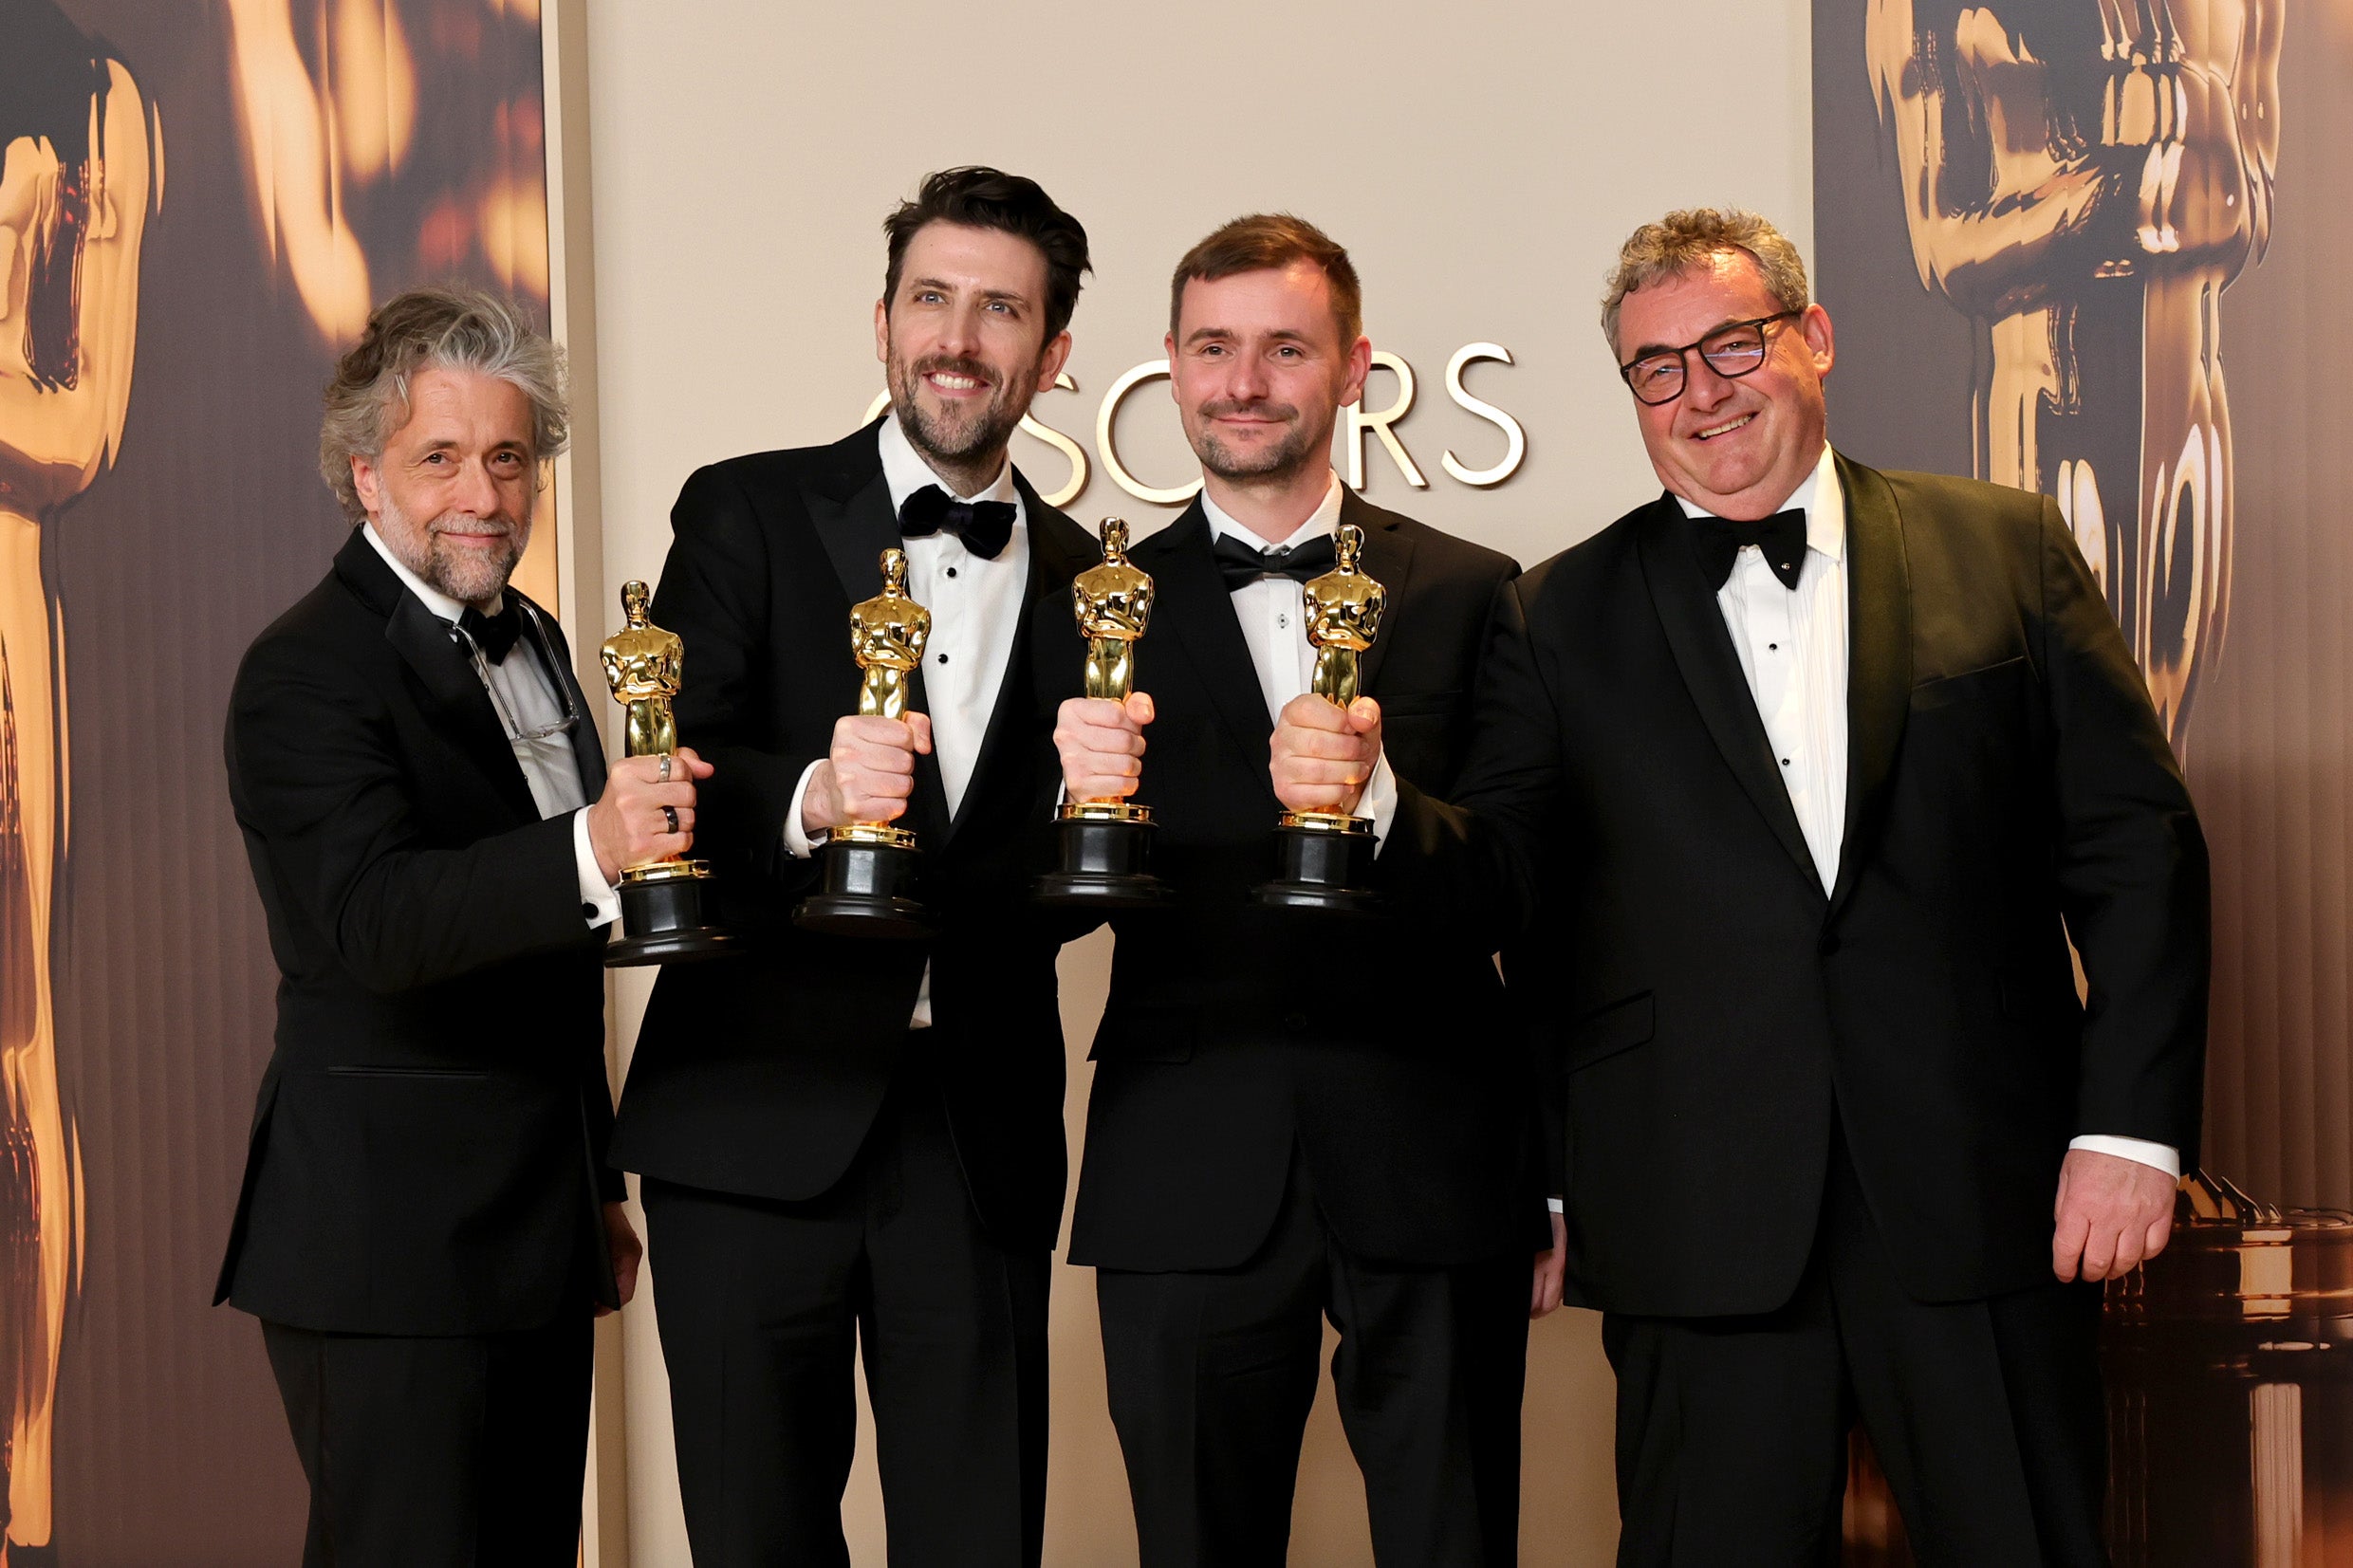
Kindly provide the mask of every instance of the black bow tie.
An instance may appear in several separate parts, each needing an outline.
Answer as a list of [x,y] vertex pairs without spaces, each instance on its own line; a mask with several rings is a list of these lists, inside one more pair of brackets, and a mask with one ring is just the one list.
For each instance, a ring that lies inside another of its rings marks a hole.
[[1691,520],[1693,546],[1698,563],[1713,588],[1720,590],[1729,578],[1740,549],[1755,544],[1777,578],[1791,591],[1797,588],[1806,548],[1806,512],[1791,508],[1756,522],[1741,523],[1707,515]]
[[899,513],[901,536],[912,540],[942,531],[958,536],[972,554],[988,560],[997,557],[1010,540],[1017,509],[1012,504],[993,501],[965,502],[954,500],[939,487],[928,484],[908,495]]
[[1338,563],[1333,536],[1327,535],[1291,548],[1262,549],[1232,536],[1219,533],[1213,538],[1213,553],[1229,594],[1269,577],[1283,577],[1301,583],[1333,570]]
[[470,605],[462,611],[457,625],[472,641],[491,664],[502,664],[522,633],[522,616],[517,600],[510,594],[505,596],[502,609],[495,615],[487,617]]

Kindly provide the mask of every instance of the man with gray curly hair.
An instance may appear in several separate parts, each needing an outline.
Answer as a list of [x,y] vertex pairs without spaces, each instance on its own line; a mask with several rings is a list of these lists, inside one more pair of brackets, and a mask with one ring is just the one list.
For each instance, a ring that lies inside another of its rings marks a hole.
[[262,1082],[240,1199],[216,1297],[258,1317],[311,1494],[306,1565],[571,1564],[578,1540],[590,1382],[591,1319],[629,1300],[640,1251],[603,1158],[613,1114],[602,1061],[602,947],[621,868],[686,851],[693,839],[696,781],[713,771],[689,750],[606,764],[561,629],[508,581],[527,546],[544,464],[567,439],[561,352],[507,301],[472,291],[419,287],[385,303],[325,391],[321,473],[356,526],[324,581],[253,642],[233,686],[226,734],[230,786],[281,971],[275,1052]]
[[[1401,792],[1386,872],[1435,871],[1436,915],[1484,922],[1530,1016],[1551,1019],[1550,1162],[1566,1212],[1567,1299],[1598,1309],[1617,1380],[1622,1566],[1735,1563],[1792,1568],[1836,1555],[1848,1428],[1868,1430],[1923,1565],[2100,1564],[2104,1416],[2095,1350],[2101,1286],[2162,1248],[2198,1131],[2208,957],[2207,854],[2187,791],[2131,655],[2051,499],[1961,478],[1874,470],[1826,442],[1834,331],[1789,241],[1749,212],[1673,212],[1628,239],[1603,296],[1603,323],[1662,494],[1502,589],[1479,706],[1485,719],[1450,804]],[[2069,941],[2089,985],[2079,1002]]]

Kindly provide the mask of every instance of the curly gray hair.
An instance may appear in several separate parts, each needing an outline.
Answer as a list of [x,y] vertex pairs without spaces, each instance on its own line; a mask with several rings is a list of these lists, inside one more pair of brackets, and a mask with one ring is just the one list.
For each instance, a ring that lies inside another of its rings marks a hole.
[[374,461],[409,416],[409,391],[413,377],[427,369],[466,370],[510,382],[524,393],[532,409],[534,460],[544,460],[561,454],[569,439],[563,348],[533,328],[514,302],[481,290],[426,286],[402,292],[375,310],[360,341],[341,359],[325,392],[320,444],[320,472],[350,518],[365,515],[351,472],[352,457]]
[[1768,288],[1785,310],[1800,311],[1811,303],[1806,266],[1795,246],[1766,218],[1739,209],[1696,208],[1671,212],[1661,220],[1641,226],[1624,242],[1602,300],[1602,325],[1614,353],[1621,308],[1626,295],[1662,278],[1677,275],[1727,250],[1745,252],[1756,262]]

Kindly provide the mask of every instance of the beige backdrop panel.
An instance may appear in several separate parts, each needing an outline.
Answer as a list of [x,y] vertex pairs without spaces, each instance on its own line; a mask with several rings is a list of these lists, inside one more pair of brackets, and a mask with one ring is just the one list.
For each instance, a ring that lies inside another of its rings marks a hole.
[[[586,11],[603,582],[658,574],[672,499],[693,467],[740,452],[832,440],[851,429],[881,386],[869,323],[881,275],[880,218],[930,168],[983,160],[1035,175],[1088,227],[1098,266],[1073,323],[1075,389],[1041,397],[1036,414],[1085,451],[1089,484],[1070,509],[1084,522],[1121,512],[1147,528],[1170,517],[1108,481],[1093,434],[1103,394],[1131,367],[1159,358],[1172,263],[1200,233],[1239,212],[1278,207],[1308,215],[1351,248],[1365,282],[1368,333],[1413,368],[1417,397],[1392,430],[1428,485],[1417,489],[1377,442],[1367,442],[1368,494],[1531,563],[1574,542],[1657,490],[1594,322],[1600,281],[1624,231],[1666,206],[1732,200],[1764,210],[1810,243],[1808,11],[1804,0],[1561,6],[1203,4],[1187,9],[1037,4],[782,7],[739,3],[593,6]],[[1533,1332],[1526,1414],[1525,1560],[1532,1565],[1605,1564],[1614,1540],[1607,1375],[1592,1314],[1566,1311]],[[1135,1561],[1132,1522],[1102,1394],[1090,1272],[1064,1267],[1055,1279],[1048,1563],[1095,1568]],[[687,1563],[671,1456],[655,1273],[624,1323],[630,1561],[638,1568]],[[1301,1469],[1293,1563],[1368,1564],[1362,1490],[1325,1389]],[[1445,368],[1459,347],[1483,341],[1513,356],[1469,370],[1467,387],[1526,428],[1526,462],[1505,484],[1476,489],[1445,472],[1442,452],[1477,470],[1503,457],[1503,433],[1448,399]],[[1117,453],[1145,482],[1173,486],[1191,472],[1160,382],[1121,405]],[[1083,1132],[1086,1044],[1101,1006],[1110,945],[1100,936],[1064,954],[1073,1148]],[[844,1513],[857,1562],[881,1564],[884,1532],[864,1430]],[[1049,494],[1070,476],[1062,454],[1023,437],[1015,457]],[[633,1038],[642,989],[621,985],[621,1040]],[[1368,400],[1386,409],[1399,388],[1378,373]]]

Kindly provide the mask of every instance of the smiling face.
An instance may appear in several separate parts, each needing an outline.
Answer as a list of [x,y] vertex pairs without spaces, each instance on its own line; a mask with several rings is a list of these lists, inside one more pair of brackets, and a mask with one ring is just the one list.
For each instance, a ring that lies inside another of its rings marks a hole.
[[1166,339],[1173,392],[1188,439],[1209,473],[1240,484],[1277,484],[1327,463],[1338,409],[1359,399],[1371,359],[1368,339],[1343,341],[1326,276],[1315,264],[1302,259],[1282,267],[1245,271],[1212,281],[1195,277],[1185,284],[1175,331]]
[[[1747,522],[1769,515],[1794,491],[1818,462],[1827,431],[1824,382],[1835,360],[1830,319],[1818,303],[1795,319],[1769,326],[1765,363],[1745,376],[1730,379],[1715,373],[1695,351],[1687,355],[1685,388],[1677,398],[1656,406],[1635,405],[1654,470],[1666,489],[1721,517]],[[1646,353],[1681,347],[1730,323],[1772,316],[1786,308],[1771,292],[1754,260],[1744,251],[1732,251],[1627,294],[1620,309],[1617,350],[1621,364]]]
[[1044,330],[1048,271],[1044,252],[1027,239],[1004,231],[936,221],[917,231],[905,248],[895,295],[876,304],[877,355],[884,361],[894,411],[911,443],[937,470],[970,493],[991,481],[1002,465],[1006,447],[1037,393],[1054,384],[1071,342],[1066,330],[1047,341]]
[[410,416],[375,459],[351,458],[355,488],[367,515],[394,555],[429,584],[456,600],[483,608],[499,595],[528,544],[538,479],[530,399],[513,383],[472,371],[428,368],[410,378]]

